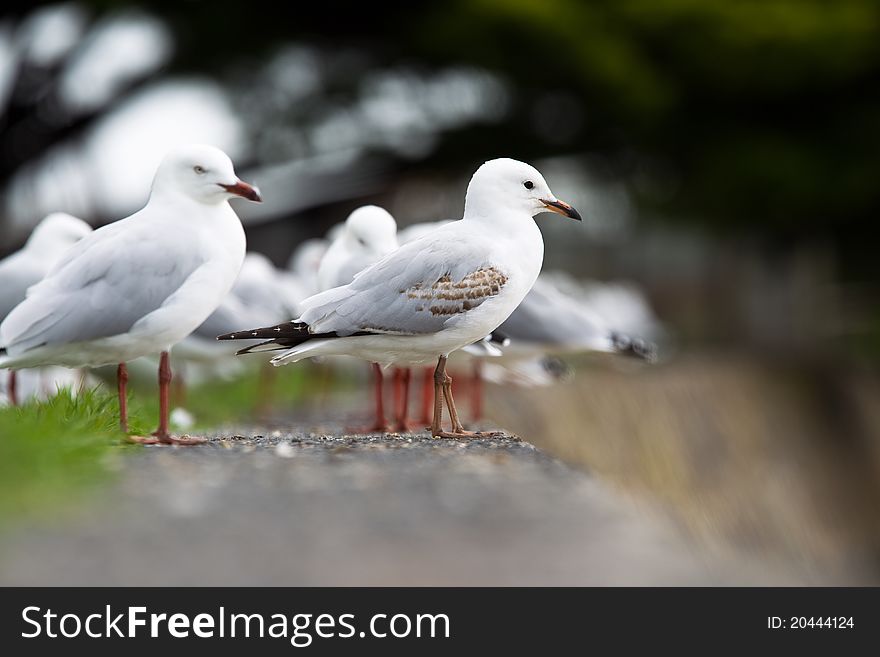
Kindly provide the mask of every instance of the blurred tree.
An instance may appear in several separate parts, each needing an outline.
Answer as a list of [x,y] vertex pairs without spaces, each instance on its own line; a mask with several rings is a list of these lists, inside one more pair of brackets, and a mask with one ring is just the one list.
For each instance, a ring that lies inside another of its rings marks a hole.
[[[805,239],[830,239],[851,254],[867,253],[858,261],[877,273],[867,246],[877,236],[876,217],[880,202],[880,5],[871,0],[634,0],[584,2],[580,0],[467,0],[415,3],[246,3],[217,0],[213,2],[154,3],[150,10],[166,19],[176,39],[170,70],[208,72],[220,79],[240,78],[281,44],[297,40],[329,49],[360,50],[382,65],[481,65],[502,74],[517,94],[507,121],[489,128],[467,129],[446,136],[429,158],[432,167],[456,166],[500,153],[529,158],[561,153],[588,153],[616,176],[627,178],[651,214],[728,233],[746,232],[785,246]],[[39,150],[82,126],[89,116],[42,133]],[[5,146],[3,172],[8,173],[34,154]],[[82,3],[97,15],[121,8],[119,2],[92,0]],[[34,106],[14,105],[13,122],[26,120]]]

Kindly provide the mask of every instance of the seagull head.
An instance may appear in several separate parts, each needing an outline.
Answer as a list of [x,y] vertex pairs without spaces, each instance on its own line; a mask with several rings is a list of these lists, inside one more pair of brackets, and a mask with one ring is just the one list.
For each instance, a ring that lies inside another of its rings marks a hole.
[[71,215],[61,212],[48,214],[34,229],[27,242],[27,248],[34,249],[40,253],[47,254],[65,250],[92,232],[92,228],[85,222]]
[[465,217],[496,216],[502,213],[526,212],[533,217],[542,212],[550,211],[580,221],[582,217],[572,206],[556,198],[541,174],[533,167],[523,162],[507,158],[500,158],[485,162],[474,174],[468,187],[465,204]]
[[378,258],[398,249],[397,230],[397,225],[392,215],[383,208],[373,205],[367,205],[358,208],[352,212],[346,220],[342,236],[347,242],[347,246],[354,251]]
[[241,180],[236,176],[231,159],[220,149],[206,145],[192,144],[175,148],[166,155],[159,166],[153,184],[153,193],[171,190],[181,192],[194,200],[210,204],[217,204],[234,197],[241,197],[254,202],[262,202],[259,191],[256,187]]

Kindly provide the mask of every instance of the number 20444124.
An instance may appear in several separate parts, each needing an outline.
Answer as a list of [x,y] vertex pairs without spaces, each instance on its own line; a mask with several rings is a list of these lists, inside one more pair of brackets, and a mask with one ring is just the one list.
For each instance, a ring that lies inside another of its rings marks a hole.
[[769,616],[767,619],[767,625],[768,629],[852,629],[854,625],[853,617],[841,616],[810,617],[800,616],[793,616],[786,618],[775,616]]

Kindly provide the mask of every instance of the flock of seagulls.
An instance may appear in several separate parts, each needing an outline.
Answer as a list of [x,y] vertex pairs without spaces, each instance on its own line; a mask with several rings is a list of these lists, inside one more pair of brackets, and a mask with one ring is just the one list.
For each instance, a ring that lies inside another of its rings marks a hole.
[[169,152],[157,169],[147,204],[137,213],[96,230],[69,215],[50,215],[35,229],[24,249],[0,262],[0,367],[10,370],[7,397],[16,403],[15,371],[52,365],[76,368],[116,365],[120,426],[127,435],[127,362],[141,357],[159,355],[159,428],[150,436],[128,436],[133,442],[194,445],[203,439],[170,435],[169,428],[170,351],[185,361],[219,362],[229,355],[228,341],[251,340],[238,354],[272,352],[271,364],[284,365],[310,358],[348,356],[371,362],[376,394],[376,416],[371,430],[387,430],[383,401],[383,369],[395,366],[394,429],[407,428],[410,367],[434,368],[423,380],[422,413],[433,437],[459,438],[480,435],[466,430],[456,405],[447,364],[450,356],[472,363],[479,382],[484,361],[496,360],[513,371],[558,352],[599,351],[654,358],[649,340],[630,337],[631,327],[613,327],[541,273],[545,244],[533,217],[546,211],[579,221],[578,211],[555,196],[542,175],[530,165],[503,157],[480,165],[468,185],[462,219],[414,225],[398,233],[396,220],[380,206],[361,206],[331,232],[329,242],[309,240],[291,258],[289,271],[278,270],[262,254],[246,253],[245,232],[229,201],[238,198],[260,203],[259,189],[237,178],[231,161],[220,149],[192,144]]

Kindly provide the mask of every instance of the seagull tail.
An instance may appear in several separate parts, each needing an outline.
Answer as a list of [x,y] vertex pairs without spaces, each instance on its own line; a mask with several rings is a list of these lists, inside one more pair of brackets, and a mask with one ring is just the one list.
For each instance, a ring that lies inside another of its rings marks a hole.
[[243,355],[253,353],[269,352],[287,349],[288,347],[281,345],[274,340],[269,340],[252,345],[250,345],[237,351],[235,355]]
[[276,367],[294,363],[307,358],[323,355],[323,348],[331,341],[326,339],[316,339],[289,349],[283,353],[276,356],[270,360],[271,364]]
[[[335,333],[311,333],[306,323],[293,320],[278,325],[229,333],[217,337],[218,340],[243,340],[264,339],[264,341],[247,347],[238,351],[236,355],[284,350],[284,353],[277,356],[269,362],[276,366],[298,361],[311,356],[303,355],[326,344],[328,339],[342,337]],[[362,335],[365,333],[356,333],[353,335]]]
[[288,349],[309,340],[314,336],[309,333],[309,328],[307,324],[293,320],[272,326],[234,332],[218,336],[216,340],[231,340],[264,339],[264,341],[237,351],[235,355],[273,351]]

